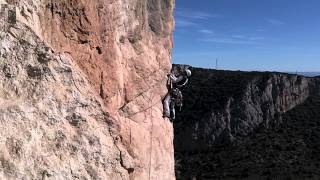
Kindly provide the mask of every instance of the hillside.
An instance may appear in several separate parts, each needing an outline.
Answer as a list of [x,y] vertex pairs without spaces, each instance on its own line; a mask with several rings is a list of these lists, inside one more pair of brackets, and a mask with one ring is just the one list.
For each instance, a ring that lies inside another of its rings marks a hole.
[[268,78],[277,73],[267,72],[251,72],[247,73],[240,71],[227,71],[217,70],[198,68],[193,68],[192,71],[193,73],[190,79],[190,82],[183,92],[185,99],[185,105],[183,112],[179,115],[179,119],[177,119],[176,123],[179,123],[180,120],[184,122],[191,120],[192,115],[198,118],[202,114],[212,110],[215,111],[219,111],[225,107],[230,97],[234,99],[240,99],[246,88],[249,82],[253,81],[255,79],[259,79],[257,86],[264,88],[267,82],[266,81]]
[[[220,173],[228,173],[228,169],[215,169],[214,174],[209,167],[218,165],[220,167],[219,163],[226,163],[223,161],[228,161],[228,148],[235,149],[247,146],[245,145],[241,146],[242,140],[260,129],[270,130],[278,127],[284,122],[288,121],[287,112],[294,108],[298,105],[304,103],[310,96],[318,94],[318,80],[314,78],[306,78],[306,77],[273,72],[251,72],[229,71],[219,71],[206,69],[194,68],[192,77],[189,84],[183,91],[185,100],[182,112],[178,113],[177,119],[174,123],[175,131],[176,174],[178,179],[185,177],[189,178],[197,172],[201,174],[215,175]],[[216,157],[215,154],[221,159],[211,159],[207,157],[212,156]],[[225,157],[220,157],[220,155],[225,155]],[[222,154],[216,153],[222,151]]]
[[304,103],[291,110],[284,115],[283,124],[274,129],[268,129],[261,127],[254,131],[247,137],[235,144],[231,145],[217,146],[206,152],[195,152],[182,154],[180,155],[189,157],[183,159],[179,164],[184,165],[179,168],[181,175],[179,179],[183,179],[187,177],[196,177],[199,179],[298,179],[319,179],[320,157],[319,141],[320,135],[320,96],[312,96]]
[[[184,99],[184,107],[175,122],[175,145],[177,151],[190,151],[209,148],[216,143],[220,141],[230,141],[238,136],[245,136],[261,124],[263,123],[267,127],[275,125],[281,121],[281,115],[297,105],[305,101],[314,87],[314,83],[311,78],[307,78],[300,76],[271,72],[251,72],[229,71],[222,71],[194,68],[193,74],[187,87],[183,89]],[[183,141],[186,137],[190,141]]]

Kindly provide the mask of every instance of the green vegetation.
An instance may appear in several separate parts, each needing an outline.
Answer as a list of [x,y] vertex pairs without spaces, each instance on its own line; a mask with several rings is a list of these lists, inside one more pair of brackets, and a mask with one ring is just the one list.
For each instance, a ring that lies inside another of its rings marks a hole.
[[[229,144],[216,144],[211,147],[204,150],[185,151],[181,151],[176,150],[175,155],[176,161],[176,171],[177,179],[192,179],[194,176],[197,179],[313,179],[318,179],[320,176],[318,169],[320,168],[320,145],[319,141],[320,135],[320,97],[314,97],[309,98],[304,104],[298,106],[285,114],[280,125],[273,128],[260,127],[247,136],[238,137],[236,142]],[[193,74],[187,86],[182,90],[184,97],[184,106],[182,112],[177,113],[177,118],[174,123],[176,137],[179,137],[179,132],[189,129],[185,127],[194,128],[195,123],[200,121],[212,112],[222,112],[231,97],[237,102],[244,94],[244,90],[253,80],[262,93],[266,87],[268,80],[273,76],[279,74],[275,72],[251,72],[227,71],[193,68],[192,70]],[[303,76],[299,76],[296,83],[300,84]],[[202,137],[200,131],[197,142],[200,142]],[[297,78],[293,74],[287,78]],[[196,145],[201,147],[201,143]],[[191,134],[194,131],[189,130]],[[190,146],[194,145],[190,142]]]
[[320,97],[311,97],[303,104],[298,106],[285,114],[283,123],[278,128],[267,129],[262,127],[258,129],[249,136],[244,138],[236,144],[216,147],[212,148],[211,151],[185,154],[176,154],[176,158],[180,159],[179,156],[188,156],[188,158],[182,158],[177,170],[181,176],[178,176],[177,179],[186,179],[192,177],[197,177],[197,179],[289,179],[319,179],[320,175],[319,169],[320,165]]
[[182,90],[184,98],[184,104],[183,111],[178,114],[176,122],[182,121],[186,122],[190,120],[197,119],[201,118],[204,115],[213,111],[218,111],[224,108],[229,98],[239,99],[243,93],[249,82],[251,82],[254,78],[258,78],[262,82],[259,88],[264,88],[266,80],[275,72],[252,72],[230,71],[215,70],[209,69],[193,68],[192,71],[193,73],[187,86]]

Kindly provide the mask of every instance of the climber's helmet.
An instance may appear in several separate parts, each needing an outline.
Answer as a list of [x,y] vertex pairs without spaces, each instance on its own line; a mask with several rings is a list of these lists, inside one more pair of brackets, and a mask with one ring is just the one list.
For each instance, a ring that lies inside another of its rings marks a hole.
[[190,77],[192,73],[191,74],[191,70],[187,69],[185,70],[187,77]]

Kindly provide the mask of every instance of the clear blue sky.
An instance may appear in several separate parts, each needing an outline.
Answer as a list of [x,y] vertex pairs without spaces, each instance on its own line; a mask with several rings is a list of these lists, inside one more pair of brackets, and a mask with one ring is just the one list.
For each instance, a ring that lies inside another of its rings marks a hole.
[[191,0],[176,0],[175,16],[176,26],[174,36],[175,41],[174,44],[173,62],[177,63],[190,64],[194,66],[211,68],[215,68],[215,59],[219,57],[219,67],[223,69],[240,70],[261,70],[284,71],[305,71],[320,72],[320,0],[203,0],[199,1]]

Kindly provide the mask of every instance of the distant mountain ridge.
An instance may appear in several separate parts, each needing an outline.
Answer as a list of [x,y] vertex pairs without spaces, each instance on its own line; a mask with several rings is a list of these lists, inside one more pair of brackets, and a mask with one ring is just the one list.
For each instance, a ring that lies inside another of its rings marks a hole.
[[296,72],[298,73],[294,72],[286,72],[290,74],[295,74],[302,75],[308,77],[313,77],[320,76],[320,72]]
[[[202,179],[204,174],[210,175],[208,179],[214,179],[212,169],[204,168],[210,165],[215,166],[218,162],[213,162],[205,158],[211,151],[215,150],[217,146],[229,144],[236,144],[242,141],[242,138],[251,134],[261,127],[268,129],[272,129],[277,127],[283,123],[285,113],[306,101],[310,96],[319,95],[319,89],[320,79],[302,76],[295,73],[265,72],[258,72],[228,71],[197,68],[192,68],[193,75],[190,79],[189,84],[182,90],[184,97],[184,107],[182,111],[178,113],[177,118],[174,122],[175,137],[174,139],[175,147],[176,169],[176,175],[177,179],[186,179],[194,177]],[[206,165],[200,167],[198,163]]]

